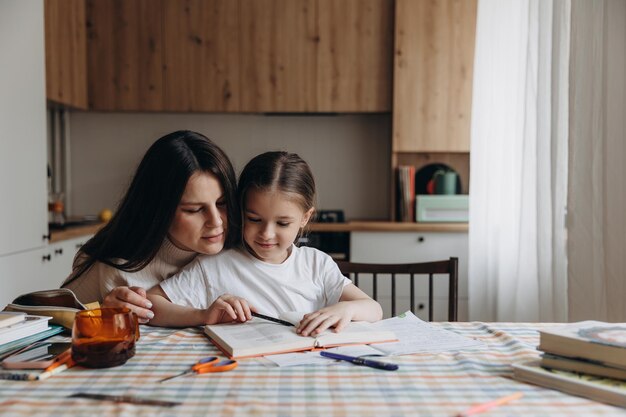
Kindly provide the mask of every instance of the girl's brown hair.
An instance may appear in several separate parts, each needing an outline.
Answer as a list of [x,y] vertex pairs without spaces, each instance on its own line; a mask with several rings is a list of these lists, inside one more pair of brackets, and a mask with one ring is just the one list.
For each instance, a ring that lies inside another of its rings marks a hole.
[[238,184],[237,192],[241,210],[245,211],[245,201],[247,192],[251,189],[263,191],[269,191],[276,190],[290,195],[300,206],[304,212],[314,208],[316,195],[314,178],[310,167],[298,154],[281,151],[271,151],[259,155],[250,160],[241,173]]

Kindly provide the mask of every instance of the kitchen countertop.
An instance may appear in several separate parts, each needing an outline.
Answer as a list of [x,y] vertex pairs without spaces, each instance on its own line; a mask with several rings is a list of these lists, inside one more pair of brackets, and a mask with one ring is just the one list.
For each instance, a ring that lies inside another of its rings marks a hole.
[[[313,232],[358,232],[362,231],[367,232],[468,232],[468,223],[420,223],[362,220],[364,221],[350,221],[342,223],[311,223],[308,227],[308,231]],[[51,231],[50,243],[67,240],[82,236],[95,234],[105,223],[98,223],[81,226],[69,227],[63,230],[57,230]]]

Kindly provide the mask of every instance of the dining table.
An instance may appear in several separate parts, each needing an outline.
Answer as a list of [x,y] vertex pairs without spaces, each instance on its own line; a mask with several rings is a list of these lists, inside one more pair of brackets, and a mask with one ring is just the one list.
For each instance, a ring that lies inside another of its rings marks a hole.
[[[481,342],[478,346],[448,351],[422,352],[385,358],[400,366],[394,372],[332,360],[322,365],[316,363],[279,367],[264,358],[240,359],[236,368],[229,371],[187,375],[164,382],[159,380],[187,370],[200,359],[209,356],[224,357],[199,328],[172,329],[142,325],[134,356],[121,366],[101,369],[92,369],[76,366],[42,381],[0,380],[0,416],[214,416],[456,416],[473,406],[520,392],[522,397],[489,410],[483,415],[496,416],[611,416],[626,415],[626,410],[561,392],[517,381],[513,378],[512,364],[539,359],[539,330],[555,324],[534,323],[437,322],[435,326]],[[158,404],[138,404],[123,400],[128,397],[154,401]],[[88,398],[102,396],[126,396],[119,400]]]

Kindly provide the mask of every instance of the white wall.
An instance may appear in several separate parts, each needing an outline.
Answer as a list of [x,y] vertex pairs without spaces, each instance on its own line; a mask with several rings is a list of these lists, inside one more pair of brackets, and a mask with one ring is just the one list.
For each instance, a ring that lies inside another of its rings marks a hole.
[[251,157],[268,150],[285,150],[298,153],[309,163],[315,176],[318,190],[317,209],[344,209],[348,219],[383,219],[388,217],[390,173],[390,146],[391,124],[389,115],[284,116],[205,114],[121,113],[73,112],[70,116],[71,184],[72,190],[68,205],[72,214],[95,214],[105,207],[114,208],[127,187],[131,175],[150,144],[163,135],[175,130],[186,129],[197,131],[214,140],[230,157],[238,174]]

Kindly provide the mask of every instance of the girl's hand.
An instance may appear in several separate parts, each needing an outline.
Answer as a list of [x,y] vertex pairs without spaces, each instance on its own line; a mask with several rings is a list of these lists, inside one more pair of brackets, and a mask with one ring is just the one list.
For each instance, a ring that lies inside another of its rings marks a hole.
[[349,302],[340,302],[336,304],[305,315],[296,328],[296,332],[303,336],[314,336],[333,326],[335,327],[335,332],[339,332],[354,318],[354,310],[353,305]]
[[205,324],[210,324],[225,323],[235,321],[244,322],[252,318],[251,311],[256,311],[245,299],[229,294],[222,294],[206,311],[205,320]]
[[139,287],[133,287],[121,286],[113,289],[105,296],[101,305],[103,307],[127,307],[137,315],[140,323],[144,324],[154,317],[154,313],[150,309],[152,308],[152,304],[146,297],[146,290]]

